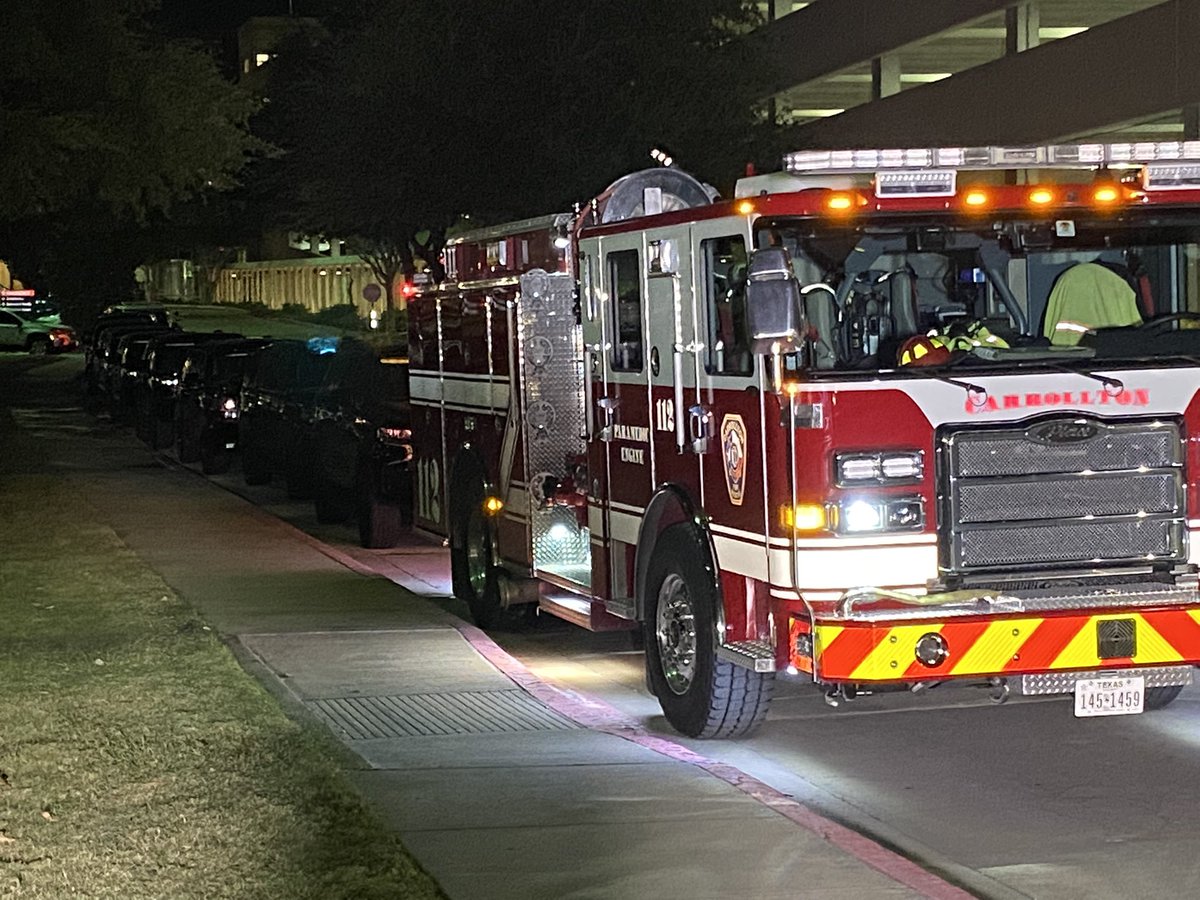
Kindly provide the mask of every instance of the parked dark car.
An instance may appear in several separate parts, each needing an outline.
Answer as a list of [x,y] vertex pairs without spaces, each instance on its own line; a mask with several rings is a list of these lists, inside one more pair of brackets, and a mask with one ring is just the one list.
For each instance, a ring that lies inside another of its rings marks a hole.
[[85,387],[90,394],[100,390],[99,375],[101,361],[97,354],[97,348],[102,342],[106,333],[112,328],[129,327],[138,328],[169,327],[171,323],[167,311],[159,307],[141,307],[136,310],[126,310],[120,309],[102,314],[84,334],[81,344],[85,358],[84,379]]
[[263,339],[253,338],[205,342],[192,347],[184,360],[175,399],[175,432],[177,452],[181,462],[200,462],[203,471],[208,475],[228,470],[238,440],[241,386],[244,376],[255,357],[269,342]]
[[175,331],[152,339],[147,349],[146,364],[135,384],[135,429],[138,436],[156,449],[166,448],[174,444],[174,408],[176,392],[183,364],[191,347],[209,341],[239,338],[238,334],[215,332],[179,332]]
[[107,396],[111,400],[121,376],[121,362],[120,358],[122,342],[126,337],[133,335],[159,335],[173,332],[167,326],[144,321],[133,323],[129,322],[108,326],[95,337],[92,348],[95,384],[98,392]]
[[314,401],[313,445],[315,450],[314,499],[318,519],[327,523],[356,518],[362,545],[368,547],[392,547],[412,522],[411,423],[407,357],[400,352],[380,351],[360,341],[344,340]]
[[243,381],[240,410],[239,437],[244,481],[251,485],[268,483],[277,474],[282,474],[289,497],[306,499],[311,493],[311,445],[309,429],[313,399],[335,354],[336,344],[332,342],[291,340],[274,340],[254,358]]
[[150,343],[156,338],[171,332],[164,325],[151,329],[139,327],[132,331],[122,330],[117,339],[112,361],[105,363],[102,373],[103,388],[106,398],[111,419],[117,423],[126,423],[133,420],[135,413],[135,387],[143,375]]

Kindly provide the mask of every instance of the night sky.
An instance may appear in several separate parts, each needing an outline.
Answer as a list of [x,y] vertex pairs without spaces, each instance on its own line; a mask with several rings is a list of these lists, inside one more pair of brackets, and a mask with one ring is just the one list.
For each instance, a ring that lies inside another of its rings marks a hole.
[[165,30],[174,35],[195,37],[205,41],[220,41],[233,34],[241,23],[253,16],[287,16],[291,7],[295,15],[312,15],[331,5],[320,0],[261,0],[206,0],[202,3],[195,0],[161,0],[161,21]]

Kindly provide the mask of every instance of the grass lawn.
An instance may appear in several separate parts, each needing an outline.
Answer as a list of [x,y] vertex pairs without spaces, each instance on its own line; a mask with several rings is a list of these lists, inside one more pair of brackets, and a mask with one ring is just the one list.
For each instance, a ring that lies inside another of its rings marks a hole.
[[196,615],[58,479],[15,475],[0,482],[0,522],[4,523],[0,557],[0,897],[235,898],[432,898],[444,896],[340,775],[346,752],[318,726],[293,722]]

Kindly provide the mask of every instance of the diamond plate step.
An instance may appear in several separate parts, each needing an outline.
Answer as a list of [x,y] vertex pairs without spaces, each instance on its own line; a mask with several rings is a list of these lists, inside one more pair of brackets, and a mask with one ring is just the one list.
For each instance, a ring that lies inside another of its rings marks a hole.
[[574,722],[543,706],[535,699],[521,690],[475,691],[321,699],[306,701],[307,706],[334,729],[350,739],[361,740],[376,738],[566,730],[580,727]]

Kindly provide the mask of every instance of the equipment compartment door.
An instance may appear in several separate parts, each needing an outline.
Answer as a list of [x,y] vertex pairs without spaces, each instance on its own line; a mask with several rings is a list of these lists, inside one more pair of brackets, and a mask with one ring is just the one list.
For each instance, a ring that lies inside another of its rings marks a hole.
[[550,273],[537,268],[521,276],[518,321],[526,470],[529,479],[533,564],[535,573],[554,576],[587,588],[591,581],[591,551],[589,530],[582,507],[570,501],[585,494],[576,491],[576,480],[586,473],[584,431],[584,373],[582,335],[577,319],[574,278],[568,273]]

